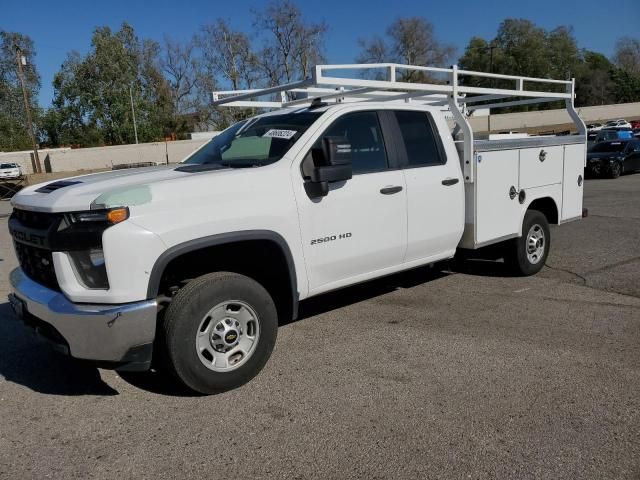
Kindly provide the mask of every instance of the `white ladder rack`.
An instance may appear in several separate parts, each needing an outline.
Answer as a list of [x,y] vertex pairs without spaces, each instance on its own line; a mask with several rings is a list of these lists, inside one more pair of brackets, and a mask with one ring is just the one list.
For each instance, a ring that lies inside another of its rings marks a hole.
[[[576,125],[579,135],[586,135],[586,127],[574,107],[575,89],[575,79],[563,80],[518,76],[463,70],[454,65],[450,68],[442,68],[390,63],[350,64],[317,65],[313,68],[311,77],[300,81],[262,89],[223,91],[213,92],[213,106],[248,108],[297,108],[310,105],[313,100],[323,102],[330,100],[336,103],[375,102],[413,103],[445,108],[451,111],[458,128],[462,132],[464,145],[462,158],[466,182],[473,182],[474,170],[473,131],[465,114],[478,109],[487,109],[544,103],[564,100],[567,112]],[[485,78],[513,82],[514,88],[492,88],[461,85],[460,78]],[[414,83],[406,81],[397,72],[416,71],[447,78],[446,83]],[[385,80],[365,78],[372,70],[384,72]],[[341,70],[349,72],[349,76],[334,75]],[[270,95],[270,100],[255,100]],[[527,89],[528,84],[535,84],[534,89]]]

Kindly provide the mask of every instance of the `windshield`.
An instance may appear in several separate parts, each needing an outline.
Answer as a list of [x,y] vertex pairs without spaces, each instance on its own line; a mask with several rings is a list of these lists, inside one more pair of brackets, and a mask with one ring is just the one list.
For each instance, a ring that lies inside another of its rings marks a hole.
[[12,163],[3,163],[5,164],[0,164],[0,169],[17,168],[17,165]]
[[261,166],[273,163],[281,159],[291,147],[309,127],[323,113],[306,111],[301,111],[254,118],[237,123],[225,130],[182,163],[196,165],[212,164],[235,168]]
[[594,152],[622,152],[625,148],[627,142],[611,142],[607,143],[601,143],[594,146],[591,151]]

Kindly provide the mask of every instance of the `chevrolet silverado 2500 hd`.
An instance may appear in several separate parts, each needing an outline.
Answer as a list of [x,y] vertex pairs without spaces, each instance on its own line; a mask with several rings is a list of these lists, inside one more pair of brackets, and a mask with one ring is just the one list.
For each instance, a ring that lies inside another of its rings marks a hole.
[[[573,82],[498,75],[502,81],[514,81],[514,89],[494,89],[466,86],[458,80],[471,75],[497,77],[493,74],[390,64],[345,66],[350,69],[383,68],[390,74],[384,81],[325,74],[341,66],[316,66],[313,77],[297,83],[256,91],[214,93],[215,105],[280,108],[236,123],[177,165],[93,174],[27,187],[13,197],[9,227],[21,267],[11,272],[11,303],[16,313],[68,355],[123,369],[148,370],[153,355],[162,356],[164,365],[189,388],[207,394],[244,384],[261,370],[274,348],[279,320],[295,318],[300,300],[374,278],[453,257],[457,250],[497,244],[516,273],[532,275],[543,267],[550,247],[549,224],[560,224],[582,216],[582,179],[586,153],[586,128],[573,109]],[[492,108],[563,99],[580,135],[557,137],[532,137],[493,141],[476,138],[466,116],[475,108]],[[413,68],[448,75],[449,83],[405,83],[398,71]],[[555,88],[539,88],[547,82]]]

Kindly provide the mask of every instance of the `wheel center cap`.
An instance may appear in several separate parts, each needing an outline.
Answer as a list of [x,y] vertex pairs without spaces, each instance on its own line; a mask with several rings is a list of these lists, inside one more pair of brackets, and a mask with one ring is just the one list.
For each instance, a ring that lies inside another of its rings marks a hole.
[[232,345],[237,341],[239,336],[237,331],[235,330],[228,330],[223,337],[226,344],[228,345]]

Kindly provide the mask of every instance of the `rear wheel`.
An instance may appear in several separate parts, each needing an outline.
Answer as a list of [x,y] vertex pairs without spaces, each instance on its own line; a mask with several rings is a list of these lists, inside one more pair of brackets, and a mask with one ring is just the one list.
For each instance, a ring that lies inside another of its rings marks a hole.
[[249,277],[229,272],[218,272],[202,276],[190,282],[176,294],[167,310],[163,324],[166,354],[169,369],[184,385],[197,392],[205,394],[217,393],[237,387],[251,380],[265,365],[275,345],[278,324],[276,308],[272,299],[264,287]]
[[528,210],[525,215],[522,228],[522,236],[514,239],[507,244],[507,250],[505,256],[505,261],[513,272],[518,275],[528,276],[535,274],[541,270],[545,263],[549,252],[550,244],[550,232],[548,222],[546,216],[537,210]]
[[609,175],[610,178],[614,179],[618,178],[621,174],[622,172],[622,168],[620,163],[616,161],[610,166]]

